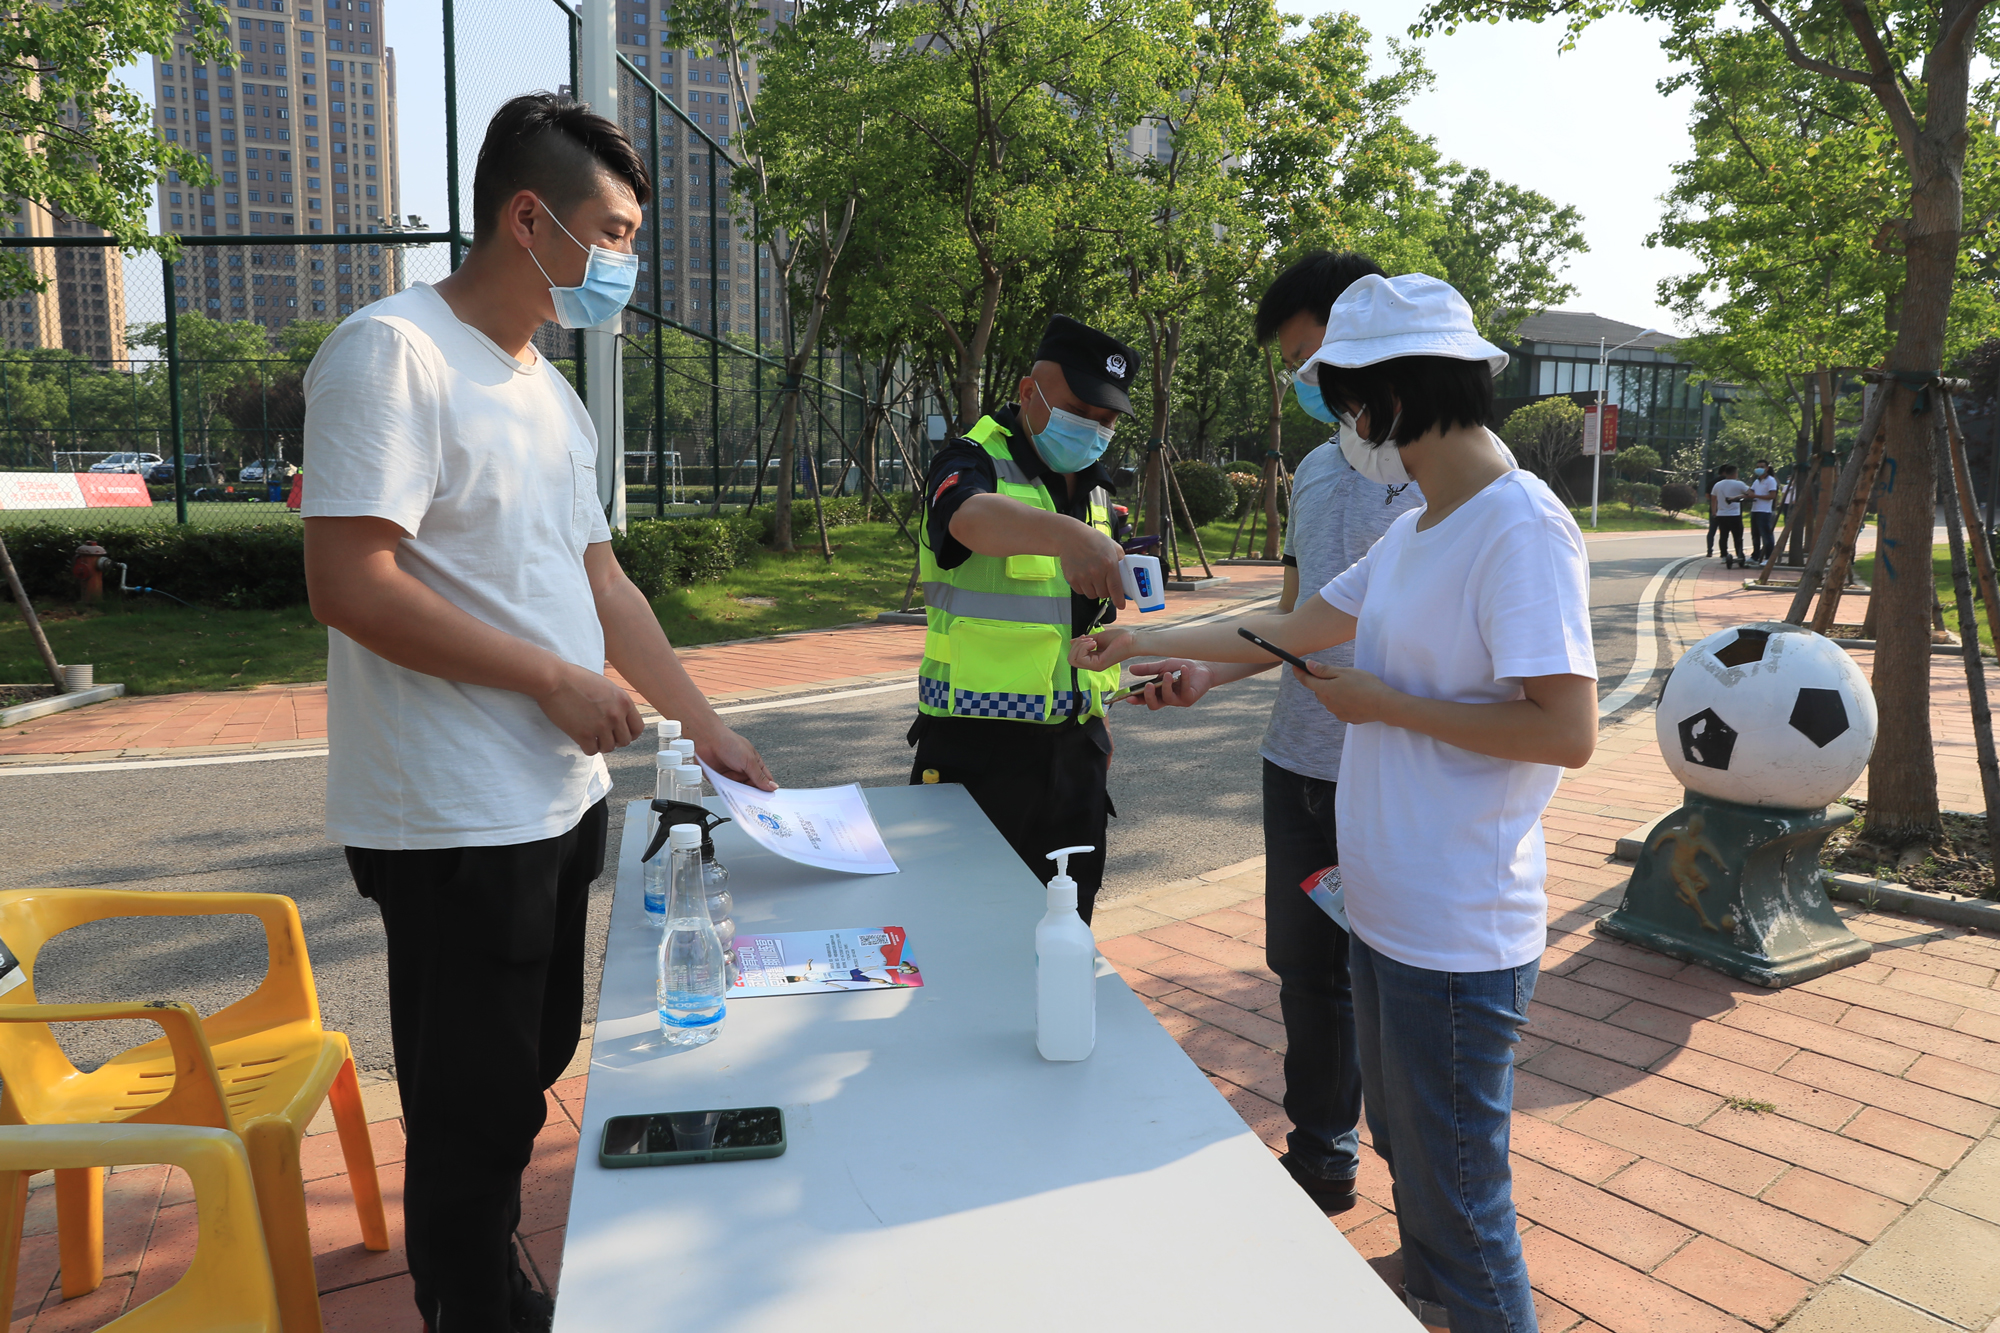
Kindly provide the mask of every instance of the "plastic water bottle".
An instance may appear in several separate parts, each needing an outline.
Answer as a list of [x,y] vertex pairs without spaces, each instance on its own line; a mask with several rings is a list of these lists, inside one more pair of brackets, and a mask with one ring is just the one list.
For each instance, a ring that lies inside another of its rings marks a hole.
[[[736,959],[733,944],[736,932],[733,916],[733,898],[727,887],[728,872],[715,855],[712,837],[705,834],[701,848],[702,876],[710,918],[714,922],[731,968],[730,983],[735,981]],[[677,771],[674,784],[676,789],[673,799],[698,806],[702,799],[704,776],[700,767],[691,763],[681,766]]]
[[695,824],[673,825],[668,836],[672,854],[672,884],[666,921],[659,949],[657,1007],[662,1034],[671,1045],[700,1045],[713,1040],[722,1030],[728,981],[728,968],[722,944],[709,913],[701,873],[701,828]]
[[1047,855],[1057,863],[1057,873],[1048,884],[1046,913],[1036,928],[1036,1024],[1038,1052],[1049,1061],[1079,1061],[1091,1055],[1095,1038],[1095,939],[1077,911],[1078,893],[1076,882],[1066,874],[1068,856],[1095,850],[1081,846],[1062,849]]
[[[675,786],[679,765],[678,756],[663,748],[656,756],[655,799],[669,800],[676,799]],[[647,812],[646,835],[646,845],[650,846],[658,831],[661,816],[650,808]],[[664,913],[663,904],[659,910]]]
[[679,757],[678,764],[696,764],[695,744],[692,740],[684,737],[678,737],[672,741],[666,747]]
[[656,723],[656,731],[658,739],[659,748],[663,750],[667,749],[671,742],[681,737],[681,723],[677,720],[663,718]]

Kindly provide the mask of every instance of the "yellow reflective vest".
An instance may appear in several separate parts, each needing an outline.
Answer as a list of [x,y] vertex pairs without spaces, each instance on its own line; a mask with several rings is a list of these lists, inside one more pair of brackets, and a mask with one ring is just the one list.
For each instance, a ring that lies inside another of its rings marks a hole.
[[[1104,715],[1104,695],[1118,687],[1119,670],[1079,671],[1067,665],[1072,628],[1072,593],[1056,557],[1043,555],[986,556],[975,553],[950,571],[937,565],[927,519],[919,550],[920,572],[927,608],[927,629],[919,679],[919,711],[928,715],[996,718],[1049,723]],[[985,450],[995,464],[997,492],[1051,513],[1061,513],[1046,486],[1013,458],[1005,442],[1010,433],[987,415],[965,437]],[[1109,497],[1104,488],[1093,488],[1088,497],[1088,523],[1108,536],[1113,533]]]

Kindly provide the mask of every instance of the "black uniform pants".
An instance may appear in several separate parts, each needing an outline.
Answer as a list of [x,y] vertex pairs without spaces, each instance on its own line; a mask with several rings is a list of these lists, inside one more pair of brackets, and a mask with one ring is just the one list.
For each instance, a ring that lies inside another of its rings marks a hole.
[[1103,720],[1051,724],[995,719],[920,715],[907,737],[916,748],[910,782],[920,784],[926,769],[936,769],[941,783],[961,783],[1031,871],[1046,885],[1056,872],[1047,852],[1083,844],[1096,850],[1069,858],[1068,873],[1077,882],[1079,915],[1088,924],[1104,872],[1108,815],[1115,814],[1105,785],[1111,744]]
[[348,847],[345,854],[359,892],[376,903],[385,926],[392,1040],[407,1136],[404,1175],[405,1244],[419,1312],[429,1326],[444,1333],[508,1333],[515,1264],[509,1241],[519,1222],[521,1180],[546,1114],[545,1095],[576,1052],[583,1006],[584,944],[589,887],[604,867],[609,807],[601,800],[563,835],[517,845],[396,851]]
[[1719,516],[1715,519],[1720,541],[1721,553],[1726,561],[1729,557],[1729,548],[1732,538],[1735,544],[1736,552],[1735,558],[1739,563],[1744,562],[1743,521],[1740,515],[1733,516]]

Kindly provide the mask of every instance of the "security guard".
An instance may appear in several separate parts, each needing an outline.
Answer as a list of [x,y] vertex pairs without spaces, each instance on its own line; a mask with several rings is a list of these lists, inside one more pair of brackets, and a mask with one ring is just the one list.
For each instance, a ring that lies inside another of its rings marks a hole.
[[1133,411],[1128,392],[1140,355],[1116,339],[1063,315],[1048,324],[1029,374],[1019,380],[1018,402],[987,416],[937,454],[926,481],[926,508],[919,554],[928,621],[919,685],[919,715],[907,738],[916,747],[911,782],[935,769],[938,781],[962,783],[1027,865],[1046,883],[1055,870],[1045,853],[1076,844],[1097,849],[1068,862],[1086,923],[1103,876],[1109,798],[1105,779],[1112,748],[1104,717],[1104,695],[1118,687],[1118,670],[1078,671],[1067,664],[1067,641],[1110,621],[1124,604],[1118,564],[1123,552],[1109,498],[1112,478],[1100,461],[1120,417]]

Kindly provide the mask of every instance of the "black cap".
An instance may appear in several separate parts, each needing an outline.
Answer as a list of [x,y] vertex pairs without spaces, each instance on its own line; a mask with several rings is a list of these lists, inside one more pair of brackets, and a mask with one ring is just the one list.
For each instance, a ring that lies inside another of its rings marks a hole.
[[1061,368],[1071,392],[1088,404],[1128,414],[1134,410],[1127,392],[1141,361],[1140,353],[1109,335],[1069,317],[1056,314],[1047,325],[1034,360],[1054,362]]

